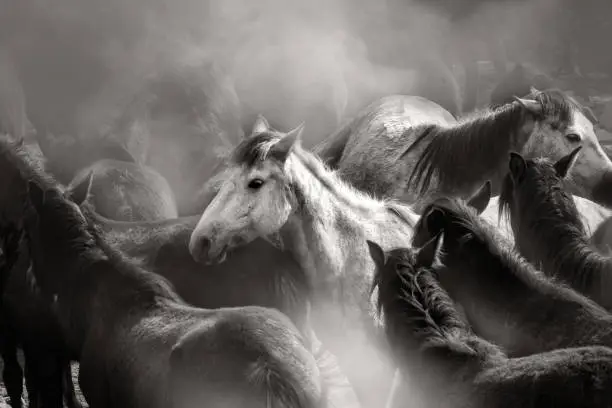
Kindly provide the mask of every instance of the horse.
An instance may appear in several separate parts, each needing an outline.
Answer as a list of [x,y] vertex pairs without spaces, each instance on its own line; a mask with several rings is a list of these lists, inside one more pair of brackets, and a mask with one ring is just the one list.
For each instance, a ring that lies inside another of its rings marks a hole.
[[197,307],[211,309],[254,305],[275,308],[287,315],[304,336],[310,338],[320,371],[326,382],[330,400],[341,406],[355,406],[355,397],[343,374],[339,369],[336,358],[321,346],[311,328],[308,315],[311,288],[299,266],[288,252],[279,250],[261,238],[243,247],[237,248],[230,253],[226,262],[218,265],[202,265],[194,260],[188,249],[189,238],[199,220],[200,216],[182,217],[170,220],[127,222],[108,219],[94,211],[87,199],[88,193],[84,188],[71,192],[71,199],[81,206],[81,211],[91,224],[96,226],[106,241],[115,248],[135,260],[146,269],[160,275],[168,280],[184,300]]
[[336,356],[364,406],[381,406],[380,397],[386,392],[391,374],[383,345],[379,342],[380,332],[368,289],[374,266],[361,237],[376,239],[387,245],[399,244],[410,238],[417,216],[410,207],[391,202],[376,200],[355,190],[326,168],[316,155],[301,147],[300,136],[303,125],[287,133],[271,130],[264,118],[260,117],[255,123],[250,136],[235,148],[227,172],[227,176],[216,196],[203,213],[190,238],[189,251],[198,262],[218,264],[225,260],[228,251],[262,237],[278,247],[288,250],[296,259],[313,289],[312,320],[317,334],[325,346]]
[[557,90],[534,91],[528,96],[497,108],[487,108],[457,121],[440,107],[420,98],[396,95],[384,98],[371,105],[344,127],[314,149],[326,162],[338,170],[342,177],[359,189],[379,197],[394,197],[412,205],[418,210],[437,196],[458,196],[467,199],[487,179],[492,181],[494,194],[498,193],[501,180],[505,173],[507,153],[516,150],[529,157],[544,156],[555,160],[567,153],[575,146],[582,145],[585,150],[572,174],[571,192],[606,206],[612,206],[612,201],[608,196],[608,180],[612,178],[612,162],[605,154],[594,133],[591,115],[572,98]]
[[519,252],[528,260],[539,267],[543,273],[564,282],[577,291],[587,296],[608,310],[612,310],[612,297],[608,294],[612,286],[612,258],[604,256],[591,246],[589,238],[582,224],[578,210],[564,188],[568,176],[581,150],[580,146],[556,162],[541,158],[525,160],[519,153],[510,153],[509,172],[504,181],[500,198],[500,214],[504,213],[509,217]]
[[[1,353],[4,363],[4,381],[14,407],[20,406],[24,373],[17,359],[18,347],[23,350],[25,362],[25,378],[30,406],[63,407],[63,400],[69,408],[80,408],[81,405],[76,396],[72,380],[70,360],[73,358],[66,351],[64,340],[59,331],[58,324],[52,311],[36,290],[30,268],[28,253],[25,243],[21,242],[17,252],[18,256],[16,260],[5,265],[1,280],[0,298],[2,303],[0,322],[2,327],[1,346]],[[24,140],[7,137],[7,140],[21,150],[31,153]]]
[[[612,383],[609,367],[612,363],[612,349],[600,346],[560,349],[519,358],[510,358],[497,346],[475,335],[467,323],[463,321],[448,294],[436,279],[433,264],[440,259],[439,249],[443,232],[417,250],[401,248],[386,252],[376,243],[368,242],[371,254],[378,268],[374,283],[379,288],[378,309],[384,317],[386,336],[401,367],[401,371],[407,373],[411,383],[395,390],[391,398],[399,407],[408,404],[424,407],[452,407],[463,406],[488,408],[492,407],[525,406],[606,407],[612,402],[609,392],[601,383]],[[406,399],[399,399],[402,391]]]
[[0,352],[3,362],[2,376],[10,402],[11,408],[21,408],[22,404],[21,400],[23,389],[23,371],[18,361],[17,356],[18,341],[13,332],[9,320],[10,316],[5,313],[4,295],[7,282],[9,278],[9,273],[14,267],[18,260],[18,249],[21,244],[21,240],[23,235],[14,225],[5,225],[0,228],[0,247],[1,251],[0,260],[0,297],[1,301],[0,306]]
[[286,316],[277,311],[256,306],[210,310],[189,306],[177,295],[168,281],[139,267],[108,245],[95,229],[91,227],[77,205],[69,199],[58,185],[23,154],[8,146],[2,146],[0,161],[10,186],[2,190],[3,218],[10,221],[22,220],[35,278],[44,296],[53,306],[68,344],[80,361],[80,383],[85,396],[91,406],[184,407],[206,404],[212,406],[283,406],[320,407],[324,396],[314,358],[306,348],[304,339]]
[[173,191],[166,179],[152,168],[134,163],[124,162],[108,159],[98,161],[79,171],[67,187],[69,191],[83,188],[83,183],[90,182],[88,197],[96,211],[112,219],[126,221],[143,221],[148,220],[171,219],[178,217],[178,209]]
[[[89,174],[93,174],[90,201],[100,213],[114,219],[129,221],[177,218],[178,214],[174,193],[167,180],[153,168],[139,163],[126,148],[116,141],[108,138],[94,139],[86,141],[67,137],[57,138],[47,134],[39,135],[38,141],[45,158],[45,168],[71,190],[78,188],[84,181],[89,180]],[[68,159],[68,154],[76,158]]]
[[578,347],[598,345],[612,347],[612,316],[598,304],[583,295],[544,275],[515,251],[512,242],[505,239],[489,224],[479,217],[476,209],[457,198],[441,198],[428,205],[414,229],[412,246],[418,248],[443,231],[441,263],[434,268],[440,283],[454,301],[462,307],[465,317],[477,335],[502,347],[509,356],[518,357],[569,347]]
[[612,256],[612,237],[611,233],[612,229],[612,217],[608,217],[607,219],[600,223],[593,233],[590,239],[590,244],[598,251],[602,254],[608,256]]

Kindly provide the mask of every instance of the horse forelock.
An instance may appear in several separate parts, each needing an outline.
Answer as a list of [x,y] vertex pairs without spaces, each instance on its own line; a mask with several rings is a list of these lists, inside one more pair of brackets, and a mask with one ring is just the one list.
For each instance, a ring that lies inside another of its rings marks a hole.
[[248,168],[264,161],[268,158],[271,149],[274,144],[281,140],[284,134],[276,131],[270,131],[268,132],[264,132],[245,138],[234,150],[231,158],[234,164],[246,166]]
[[551,89],[543,91],[539,91],[535,93],[531,93],[527,96],[537,101],[542,106],[542,117],[554,127],[563,127],[571,124],[572,120],[572,111],[577,110],[584,114],[584,108],[573,98],[558,89]]

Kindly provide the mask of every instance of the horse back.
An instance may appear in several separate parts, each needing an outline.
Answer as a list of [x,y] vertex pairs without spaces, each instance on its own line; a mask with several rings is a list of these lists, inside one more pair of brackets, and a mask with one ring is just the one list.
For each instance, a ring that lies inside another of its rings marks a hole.
[[[415,142],[420,133],[414,130],[423,125],[445,125],[456,123],[455,118],[438,104],[419,96],[392,95],[378,100],[366,108],[349,125],[351,131],[338,164],[338,169],[342,176],[359,189],[379,197],[402,195],[407,188],[406,185],[414,160],[399,158]],[[420,146],[412,154],[418,154]]]
[[[174,405],[179,408],[203,405],[214,407],[319,407],[324,399],[321,380],[315,359],[302,342],[301,336],[286,316],[277,311],[259,307],[219,309],[212,318],[195,326],[181,338],[173,348],[170,360]],[[203,360],[209,363],[202,366]]]
[[127,221],[152,220],[176,218],[178,213],[173,191],[164,177],[153,169],[139,164],[110,159],[103,159],[79,171],[70,184],[69,189],[74,190],[82,183],[89,182],[89,174],[93,176],[88,201],[95,209],[100,214],[111,219]]

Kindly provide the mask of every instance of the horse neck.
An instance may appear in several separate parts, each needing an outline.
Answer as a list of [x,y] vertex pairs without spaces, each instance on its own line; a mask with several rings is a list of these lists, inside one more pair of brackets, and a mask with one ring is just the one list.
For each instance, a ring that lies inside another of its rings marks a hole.
[[[46,274],[54,273],[44,279],[55,281],[52,292],[55,298],[60,322],[67,331],[66,336],[72,347],[78,351],[92,327],[107,327],[128,315],[132,316],[150,309],[150,305],[160,298],[173,298],[173,292],[166,293],[165,288],[158,289],[156,282],[148,280],[143,272],[121,264],[123,260],[119,254],[111,253],[94,233],[85,226],[77,224],[70,228],[61,225],[45,224],[40,222],[37,244],[32,246],[32,258],[38,262],[36,269]],[[46,214],[47,219],[53,217],[61,223],[71,222],[61,218],[62,214]]]
[[[387,246],[401,246],[412,235],[412,227],[407,222],[391,212],[384,203],[360,193],[345,184],[310,153],[303,151],[298,151],[290,156],[286,167],[290,181],[294,187],[297,204],[296,209],[281,232],[283,236],[283,241],[288,242],[301,267],[306,273],[316,293],[331,296],[334,301],[341,304],[360,305],[361,313],[367,312],[373,317],[375,310],[368,300],[370,287],[374,271],[374,265],[366,245],[366,238]],[[406,209],[406,217],[417,217]]]
[[564,209],[556,208],[547,209],[543,208],[540,214],[536,211],[531,219],[515,217],[513,224],[517,245],[521,253],[528,257],[532,263],[540,264],[543,272],[549,276],[555,277],[565,282],[578,291],[588,296],[606,308],[612,307],[612,298],[607,295],[612,287],[612,259],[603,256],[593,249],[583,228],[582,222],[570,215],[563,217],[555,217]]
[[[443,386],[447,389],[455,388],[457,392],[465,391],[472,383],[474,378],[483,368],[506,358],[499,348],[472,334],[467,325],[461,319],[448,296],[438,286],[437,282],[416,289],[409,301],[399,293],[384,296],[394,301],[384,309],[386,335],[395,345],[395,354],[399,360],[402,371],[407,371],[407,378],[416,378],[420,388],[438,387]],[[393,291],[397,292],[403,284],[395,282]],[[414,279],[423,281],[427,279],[417,275]],[[421,294],[424,299],[416,300]]]
[[[516,255],[508,248],[501,248],[497,251],[475,251],[469,248],[463,248],[459,251],[452,251],[445,248],[446,254],[443,259],[444,267],[440,267],[438,274],[442,286],[449,291],[452,298],[463,306],[467,318],[477,335],[498,345],[512,355],[525,355],[568,346],[568,339],[576,339],[591,332],[594,320],[605,319],[604,312],[584,297],[547,279],[522,258]],[[501,286],[504,290],[498,291]]]
[[447,146],[438,148],[450,152],[439,159],[444,160],[444,164],[438,164],[439,168],[438,175],[441,191],[470,191],[480,186],[484,180],[490,180],[496,192],[503,177],[507,172],[507,158],[510,151],[522,151],[532,134],[535,124],[534,119],[519,106],[515,104],[484,113],[480,112],[476,116],[468,118],[453,126],[437,126],[433,129],[434,137]]

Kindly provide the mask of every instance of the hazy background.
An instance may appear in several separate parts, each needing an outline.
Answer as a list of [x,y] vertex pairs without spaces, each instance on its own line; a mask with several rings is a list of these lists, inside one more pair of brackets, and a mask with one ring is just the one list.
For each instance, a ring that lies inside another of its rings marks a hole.
[[[563,31],[574,32],[573,37],[591,37],[599,19],[605,18],[604,2],[597,0],[501,0],[495,1],[461,0],[391,0],[385,1],[363,0],[176,0],[171,2],[156,0],[54,0],[2,0],[2,42],[18,55],[25,85],[35,97],[29,104],[45,106],[45,113],[36,113],[46,124],[60,122],[67,132],[87,133],[111,120],[120,103],[137,85],[144,72],[173,60],[213,58],[233,77],[238,94],[243,103],[258,106],[263,111],[279,110],[284,126],[295,126],[323,101],[333,106],[348,85],[350,105],[360,107],[370,102],[368,97],[376,87],[386,93],[408,89],[414,80],[408,72],[405,76],[378,67],[412,68],[427,56],[443,53],[444,57],[457,61],[468,55],[487,59],[482,38],[503,38],[512,58],[551,64]],[[110,83],[121,83],[114,95],[108,88]],[[587,17],[591,24],[580,24]],[[579,14],[569,8],[573,3]]]
[[[513,62],[529,62],[548,72],[562,66],[564,44],[570,44],[583,68],[609,72],[611,56],[606,52],[612,31],[608,20],[612,4],[604,0],[167,0],[0,0],[0,122],[11,122],[7,128],[27,128],[26,114],[38,133],[86,140],[108,134],[122,142],[135,156],[158,170],[169,180],[179,198],[190,193],[210,175],[216,161],[250,129],[256,114],[263,113],[279,130],[288,130],[305,121],[305,144],[310,146],[338,128],[339,124],[376,99],[393,93],[416,94],[432,99],[438,93],[446,93],[458,84],[463,97],[464,77],[463,63],[476,60],[491,60],[491,48],[506,54],[509,69]],[[67,163],[73,158],[58,156],[55,161]],[[153,87],[150,79],[160,77]],[[447,84],[448,77],[459,82]],[[156,100],[154,109],[148,99]],[[193,173],[199,176],[186,181]]]

